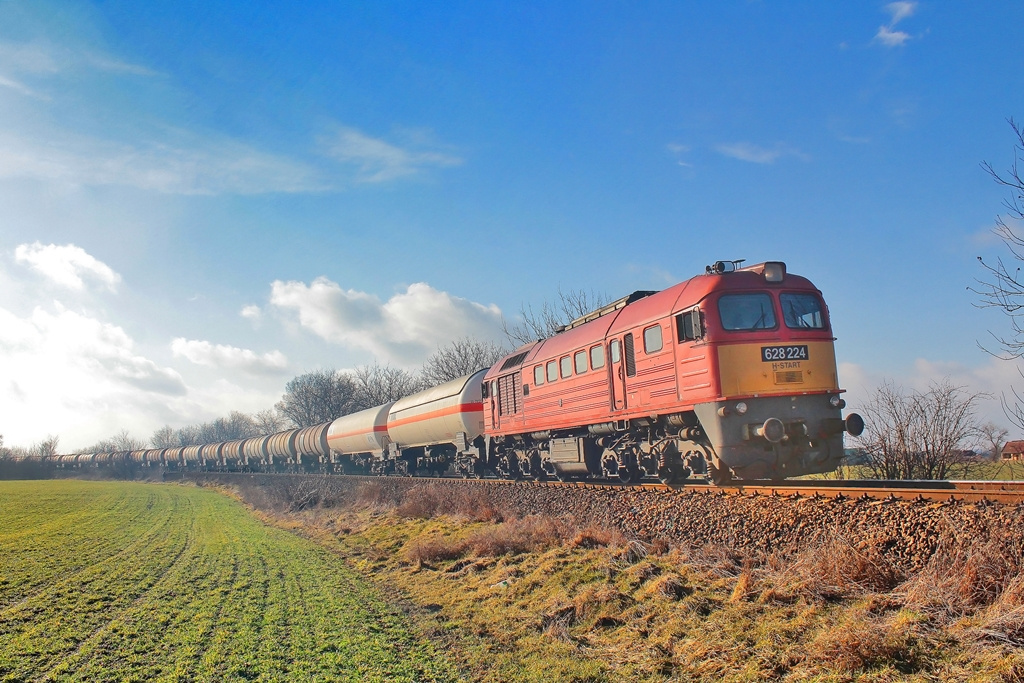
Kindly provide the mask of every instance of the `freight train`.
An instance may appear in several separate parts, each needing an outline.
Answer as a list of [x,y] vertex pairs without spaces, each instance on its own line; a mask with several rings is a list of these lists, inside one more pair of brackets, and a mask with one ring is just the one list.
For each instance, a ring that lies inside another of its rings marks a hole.
[[177,448],[55,456],[57,466],[81,466],[131,462],[175,468],[206,468],[249,471],[299,469],[371,474],[451,474],[468,477],[588,479],[633,482],[655,477],[669,485],[703,474],[719,485],[735,479],[776,479],[835,470],[843,459],[843,434],[860,435],[865,424],[858,414],[841,415],[845,405],[838,382],[832,331],[827,308],[819,290],[778,260],[742,268],[742,261],[718,261],[697,276],[662,291],[637,291],[571,322],[554,335],[519,347],[492,366],[390,403],[337,418],[334,422],[242,440]]

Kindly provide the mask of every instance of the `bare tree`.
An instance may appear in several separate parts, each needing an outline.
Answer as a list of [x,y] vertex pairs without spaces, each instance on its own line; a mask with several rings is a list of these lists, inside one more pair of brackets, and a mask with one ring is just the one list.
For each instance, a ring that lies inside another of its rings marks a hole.
[[131,436],[127,429],[123,429],[112,437],[100,441],[88,448],[84,449],[84,452],[120,452],[145,449],[147,445],[145,441]]
[[297,427],[306,427],[324,423],[355,411],[359,408],[358,386],[354,379],[348,374],[328,368],[313,371],[296,377],[287,383],[284,396],[275,406],[276,410],[287,418]]
[[975,413],[977,403],[987,395],[979,393],[968,393],[964,387],[954,385],[947,379],[931,385],[927,392],[913,391],[908,393],[901,387],[886,383],[877,389],[866,407],[865,432],[857,439],[868,455],[868,464],[876,478],[891,479],[945,479],[956,469],[966,464],[981,432]]
[[990,421],[983,424],[979,427],[981,447],[987,448],[987,452],[990,459],[995,463],[999,460],[1009,434],[1008,430]]
[[399,399],[414,393],[421,388],[421,381],[414,374],[400,368],[396,368],[389,365],[381,365],[375,362],[371,365],[357,367],[353,374],[359,392],[358,401],[361,408],[367,408],[379,406]]
[[432,386],[467,375],[484,368],[488,368],[508,353],[505,348],[492,342],[465,337],[438,348],[425,362],[421,370],[421,377],[424,385]]
[[287,425],[287,420],[273,409],[266,409],[257,412],[252,415],[253,422],[255,423],[258,435],[263,435],[272,434],[283,430]]
[[539,311],[535,311],[532,305],[526,304],[520,307],[519,316],[522,321],[512,324],[502,317],[502,329],[511,344],[517,346],[549,337],[555,334],[564,326],[574,320],[603,306],[608,303],[608,296],[593,291],[575,290],[564,291],[558,288],[558,299],[554,302],[545,301]]
[[[1024,357],[1024,281],[1020,266],[1007,265],[1000,257],[993,264],[977,257],[985,272],[984,278],[977,280],[978,288],[971,288],[980,298],[979,306],[997,308],[1003,311],[1009,319],[1011,331],[1009,335],[991,334],[1000,352],[992,352],[982,344],[982,348],[1000,358],[1010,360]],[[1009,213],[1005,216],[997,216],[994,232],[1006,245],[1014,262],[1019,263],[1024,261],[1024,233],[1021,229],[1024,218],[1024,137],[1024,129],[1011,118],[1009,122],[1015,136],[1013,161],[1007,171],[1000,173],[988,162],[983,162],[982,167],[996,183],[1008,189],[1009,193],[1003,204]],[[1013,388],[1013,399],[1000,396],[1004,412],[1009,420],[1018,427],[1024,428],[1024,398]]]
[[178,440],[174,429],[167,424],[154,432],[150,439],[150,444],[152,448],[158,449],[175,447],[179,446]]

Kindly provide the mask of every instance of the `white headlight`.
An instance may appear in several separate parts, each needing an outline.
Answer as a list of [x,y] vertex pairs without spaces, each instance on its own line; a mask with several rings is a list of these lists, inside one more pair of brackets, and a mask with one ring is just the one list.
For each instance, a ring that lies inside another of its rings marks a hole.
[[747,412],[748,408],[745,402],[740,402],[736,404],[735,409],[738,414],[742,415]]
[[840,399],[839,395],[835,394],[830,397],[829,401],[832,407],[839,407],[841,399]]

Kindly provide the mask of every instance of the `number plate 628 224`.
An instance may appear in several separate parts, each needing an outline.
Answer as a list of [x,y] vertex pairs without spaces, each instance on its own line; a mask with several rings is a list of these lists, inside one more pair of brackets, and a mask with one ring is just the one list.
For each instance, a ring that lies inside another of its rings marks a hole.
[[807,345],[791,345],[789,346],[769,346],[761,347],[762,362],[791,361],[808,360],[808,349]]

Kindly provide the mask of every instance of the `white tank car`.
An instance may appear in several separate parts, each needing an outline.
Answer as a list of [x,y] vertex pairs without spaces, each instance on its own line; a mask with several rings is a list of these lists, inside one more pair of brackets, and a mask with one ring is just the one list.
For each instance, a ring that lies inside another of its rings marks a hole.
[[345,455],[369,453],[379,457],[386,448],[389,441],[387,426],[388,414],[395,402],[386,404],[340,417],[333,421],[328,429],[327,438],[329,448],[336,453]]
[[483,411],[481,393],[481,382],[488,369],[484,369],[470,375],[456,379],[401,399],[393,405],[388,415],[387,430],[390,439],[402,449],[435,444],[453,443],[458,433],[465,433],[467,443],[483,433]]

